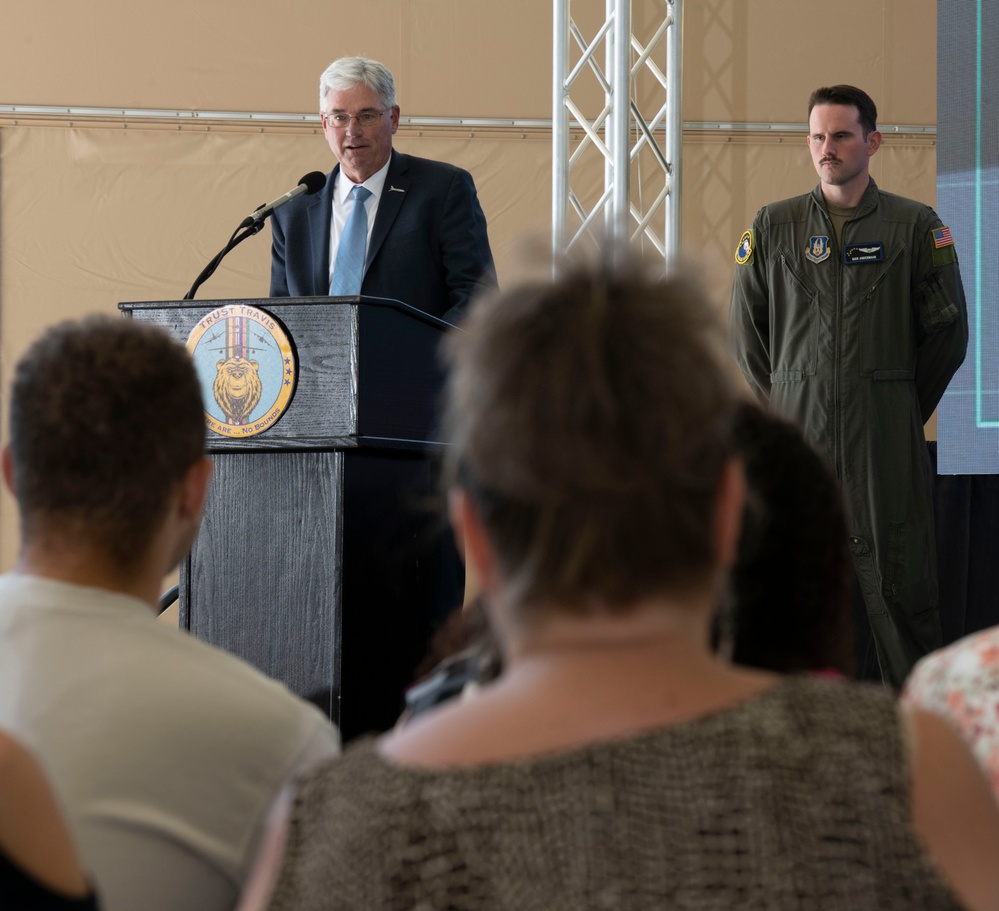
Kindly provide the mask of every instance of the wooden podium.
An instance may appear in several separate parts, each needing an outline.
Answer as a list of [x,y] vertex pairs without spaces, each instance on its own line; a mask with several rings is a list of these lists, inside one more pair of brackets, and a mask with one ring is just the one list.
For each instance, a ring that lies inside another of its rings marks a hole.
[[365,732],[388,729],[396,719],[415,666],[425,655],[431,630],[462,600],[463,573],[450,533],[435,499],[436,463],[442,447],[437,428],[437,407],[443,376],[436,349],[450,325],[395,300],[358,297],[120,303],[124,316],[164,326],[183,342],[206,316],[221,308],[251,306],[275,318],[283,327],[297,356],[297,384],[286,411],[274,425],[258,435],[235,440],[206,430],[214,472],[202,528],[180,574],[180,625],[201,639],[241,657],[327,711],[346,741]]

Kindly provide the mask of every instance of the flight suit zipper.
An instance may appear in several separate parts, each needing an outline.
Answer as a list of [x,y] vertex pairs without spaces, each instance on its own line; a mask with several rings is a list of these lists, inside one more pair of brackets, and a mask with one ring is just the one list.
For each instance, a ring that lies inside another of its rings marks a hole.
[[[832,449],[836,476],[842,479],[844,475],[845,462],[842,451],[842,442],[843,436],[841,424],[842,420],[840,404],[841,397],[840,390],[841,374],[840,363],[842,344],[843,302],[843,275],[841,259],[842,245],[836,235],[835,228],[824,206],[821,211],[828,231],[835,265],[834,282],[834,317],[833,334],[834,344],[832,370],[832,437]],[[843,224],[844,236],[852,217]]]

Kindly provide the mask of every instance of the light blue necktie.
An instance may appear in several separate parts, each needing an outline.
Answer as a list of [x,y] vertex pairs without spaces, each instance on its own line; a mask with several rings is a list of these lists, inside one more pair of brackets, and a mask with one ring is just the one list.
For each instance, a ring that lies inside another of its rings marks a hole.
[[371,195],[371,191],[362,186],[355,186],[351,191],[353,202],[352,209],[339,242],[334,270],[329,292],[331,296],[354,296],[360,293],[364,272],[364,265],[368,227],[367,213],[364,202]]

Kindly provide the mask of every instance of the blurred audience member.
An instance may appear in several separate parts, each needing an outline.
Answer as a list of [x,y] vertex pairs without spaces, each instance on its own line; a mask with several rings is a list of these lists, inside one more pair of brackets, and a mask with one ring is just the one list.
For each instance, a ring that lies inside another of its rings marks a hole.
[[96,911],[97,903],[82,869],[54,796],[40,768],[28,751],[5,732],[0,731],[0,907],[6,911]]
[[[737,395],[728,374],[722,334],[702,293],[682,279],[614,253],[615,264],[560,266],[560,277],[533,280],[473,305],[461,333],[450,336],[446,428],[450,509],[503,651],[503,672],[472,700],[455,700],[306,774],[284,817],[284,860],[271,891],[271,909],[571,908],[958,908],[958,900],[933,864],[971,908],[996,908],[999,817],[974,761],[944,722],[920,712],[900,716],[895,701],[879,688],[736,668],[710,651],[709,629],[738,545],[746,482],[730,440]],[[264,861],[257,870],[264,895],[276,870]]]
[[[735,663],[782,673],[807,672],[851,676],[853,669],[850,587],[852,570],[846,544],[846,524],[838,483],[820,456],[794,425],[748,402],[739,407],[734,420],[734,449],[746,474],[748,490],[736,562],[731,572],[729,588],[720,608],[715,633],[717,647]],[[457,695],[472,693],[500,672],[500,658],[480,597],[452,614],[435,639],[420,679],[408,692],[404,723]]]
[[199,382],[188,352],[162,329],[128,320],[96,317],[51,328],[27,351],[16,367],[10,394],[8,446],[3,450],[3,474],[19,505],[23,545],[14,571],[0,578],[0,722],[31,748],[42,764],[66,812],[74,838],[108,911],[223,911],[235,903],[262,836],[267,811],[287,780],[312,761],[336,753],[336,732],[318,711],[242,662],[155,620],[163,577],[188,552],[199,524],[212,464],[204,455],[204,416]]
[[972,750],[990,782],[994,793],[999,800],[999,627],[993,627],[968,636],[921,659],[906,682],[901,697],[904,704],[938,714],[956,726]]
[[417,670],[416,680],[405,693],[405,710],[398,723],[404,724],[434,707],[455,697],[473,695],[481,685],[495,679],[501,669],[501,657],[481,597],[475,597],[460,609],[451,612],[431,641],[429,653]]
[[722,646],[735,663],[780,672],[831,672],[849,677],[853,671],[851,580],[852,576],[844,509],[837,480],[824,461],[794,425],[747,402],[740,407],[734,425],[734,447],[746,473],[749,492],[737,557],[731,576],[730,592],[721,613]]

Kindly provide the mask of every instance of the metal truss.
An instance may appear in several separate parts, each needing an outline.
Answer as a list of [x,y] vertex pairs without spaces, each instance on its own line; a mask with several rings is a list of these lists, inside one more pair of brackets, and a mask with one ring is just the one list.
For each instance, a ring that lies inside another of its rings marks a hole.
[[579,23],[598,14],[593,0],[554,0],[553,97],[553,192],[552,251],[559,255],[581,242],[629,241],[660,254],[666,263],[678,256],[680,244],[680,178],[682,126],[680,100],[682,0],[638,0],[647,34],[635,35],[632,0],[606,0],[603,23],[592,24],[589,39]]

